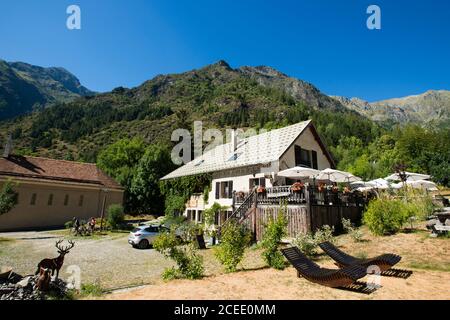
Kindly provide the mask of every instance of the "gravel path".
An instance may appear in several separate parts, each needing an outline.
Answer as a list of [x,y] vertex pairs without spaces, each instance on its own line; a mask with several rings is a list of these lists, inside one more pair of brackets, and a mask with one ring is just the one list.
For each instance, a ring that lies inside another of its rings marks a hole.
[[[153,249],[145,250],[133,249],[127,242],[127,234],[121,234],[97,239],[90,239],[76,240],[75,246],[66,257],[63,269],[60,273],[61,278],[67,279],[70,275],[67,271],[67,266],[74,265],[81,267],[81,283],[90,283],[95,282],[107,289],[155,283],[160,279],[160,275],[166,267],[171,266],[170,262]],[[15,272],[25,275],[34,273],[38,262],[44,258],[57,257],[57,251],[55,247],[55,242],[62,237],[56,232],[46,231],[48,232],[34,232],[0,233],[0,267],[5,266],[12,267]]]

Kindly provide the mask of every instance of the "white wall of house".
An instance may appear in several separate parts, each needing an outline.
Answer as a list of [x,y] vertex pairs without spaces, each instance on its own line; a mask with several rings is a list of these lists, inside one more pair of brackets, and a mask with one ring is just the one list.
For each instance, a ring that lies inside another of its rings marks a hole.
[[307,128],[297,139],[293,145],[287,150],[280,160],[280,170],[284,170],[290,168],[295,167],[295,145],[299,146],[303,149],[309,150],[313,150],[317,152],[318,169],[323,170],[331,167],[331,164],[324,152],[315,138],[310,128]]

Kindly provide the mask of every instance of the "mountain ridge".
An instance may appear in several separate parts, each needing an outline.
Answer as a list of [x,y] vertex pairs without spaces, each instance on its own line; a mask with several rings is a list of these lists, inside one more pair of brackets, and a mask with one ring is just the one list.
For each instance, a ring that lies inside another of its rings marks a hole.
[[51,67],[47,68],[33,65],[22,62],[8,62],[0,59],[0,120],[2,120],[28,113],[36,109],[43,108],[55,103],[70,101],[82,96],[87,96],[95,93],[81,85],[80,81],[71,73],[64,68],[58,67]]
[[408,122],[429,124],[427,123],[448,123],[450,115],[450,90],[434,90],[430,89],[423,93],[396,98],[391,98],[373,102],[369,102],[356,97],[350,98],[339,96],[331,96],[349,109],[357,112],[375,121],[379,121],[393,120],[402,123]]

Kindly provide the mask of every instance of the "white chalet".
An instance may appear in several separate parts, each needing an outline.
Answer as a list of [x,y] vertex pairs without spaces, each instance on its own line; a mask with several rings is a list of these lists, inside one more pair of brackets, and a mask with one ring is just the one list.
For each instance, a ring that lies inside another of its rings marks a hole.
[[305,166],[321,170],[328,168],[334,168],[335,164],[330,154],[311,121],[305,121],[290,126],[270,131],[242,139],[233,134],[230,142],[216,147],[179,168],[162,178],[163,180],[208,173],[212,175],[212,183],[207,203],[203,199],[203,195],[194,195],[188,202],[184,214],[188,219],[198,222],[202,222],[202,214],[204,210],[210,207],[216,202],[224,206],[228,206],[229,210],[216,218],[216,223],[220,225],[232,212],[236,207],[236,194],[245,195],[258,186],[271,187],[291,185],[293,181],[288,181],[284,178],[276,176],[279,171],[298,166]]

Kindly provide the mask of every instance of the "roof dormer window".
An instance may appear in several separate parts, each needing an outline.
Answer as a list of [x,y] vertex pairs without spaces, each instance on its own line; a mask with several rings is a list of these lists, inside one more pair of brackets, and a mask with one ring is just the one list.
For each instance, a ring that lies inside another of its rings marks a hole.
[[241,154],[242,153],[235,153],[227,160],[230,161],[236,161],[239,157]]

